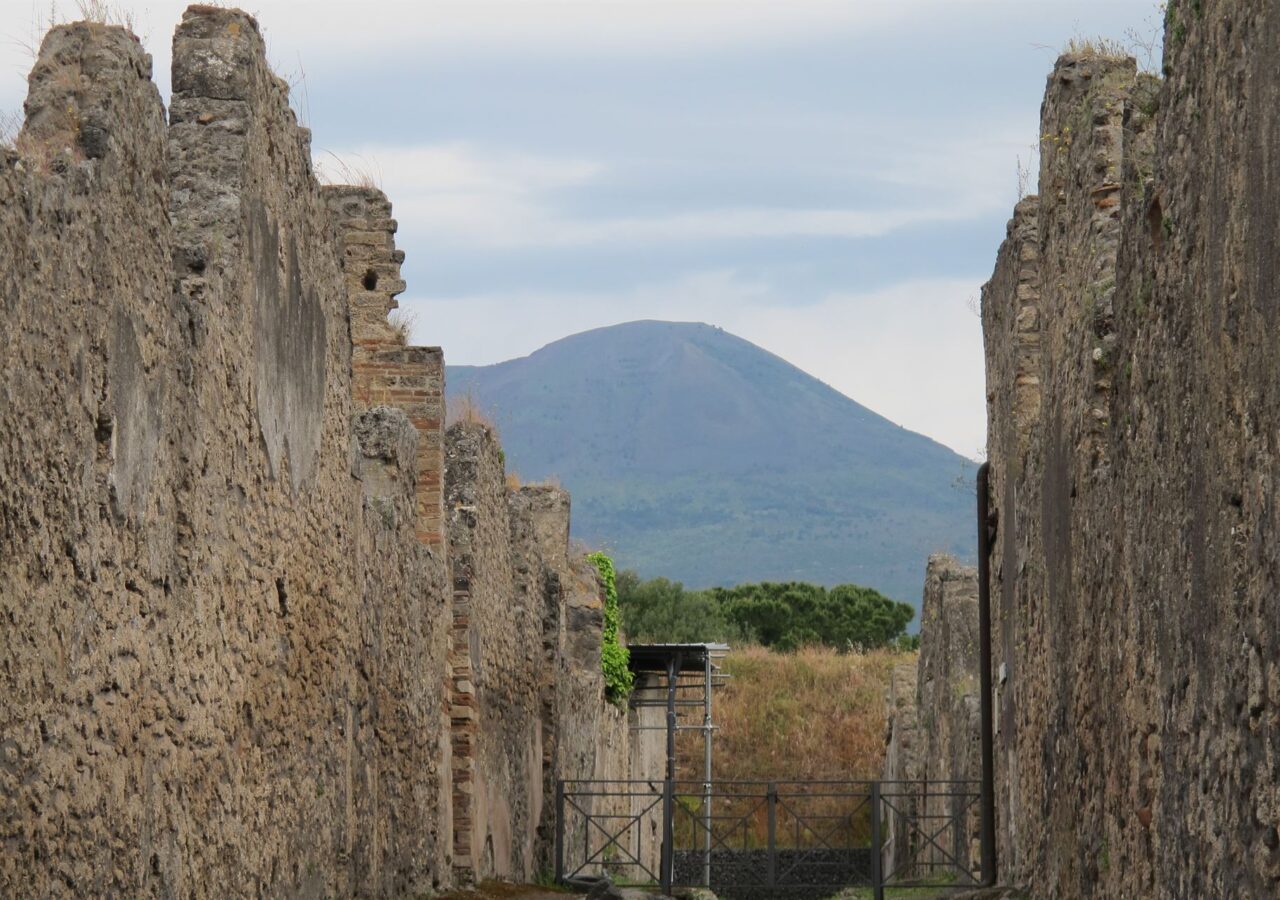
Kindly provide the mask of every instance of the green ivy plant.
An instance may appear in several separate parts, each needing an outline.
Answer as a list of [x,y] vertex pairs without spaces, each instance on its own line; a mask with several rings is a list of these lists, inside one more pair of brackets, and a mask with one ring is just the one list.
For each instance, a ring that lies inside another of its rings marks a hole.
[[633,688],[634,678],[629,668],[629,650],[619,642],[618,635],[621,622],[621,617],[616,587],[616,575],[613,560],[604,552],[593,552],[586,557],[599,573],[605,591],[603,636],[601,655],[601,661],[607,699],[618,706],[624,705]]

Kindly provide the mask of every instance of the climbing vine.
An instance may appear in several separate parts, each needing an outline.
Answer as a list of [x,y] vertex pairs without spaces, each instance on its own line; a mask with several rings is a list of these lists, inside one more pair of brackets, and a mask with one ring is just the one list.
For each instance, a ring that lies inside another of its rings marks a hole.
[[593,552],[586,559],[595,567],[601,578],[605,591],[603,636],[601,655],[601,662],[607,700],[621,707],[633,689],[633,675],[629,668],[629,651],[619,642],[618,635],[621,619],[616,586],[615,568],[612,559],[603,552]]

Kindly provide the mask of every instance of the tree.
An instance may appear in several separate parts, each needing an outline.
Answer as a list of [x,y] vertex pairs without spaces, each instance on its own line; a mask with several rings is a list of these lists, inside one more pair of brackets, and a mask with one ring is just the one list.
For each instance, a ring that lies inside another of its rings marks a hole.
[[687,643],[715,641],[752,642],[784,651],[818,643],[844,651],[869,649],[891,645],[901,640],[915,612],[910,605],[893,601],[873,589],[849,583],[830,588],[803,582],[745,584],[698,591],[686,590],[682,584],[662,578],[642,580],[634,571],[618,575],[619,598],[632,641]]

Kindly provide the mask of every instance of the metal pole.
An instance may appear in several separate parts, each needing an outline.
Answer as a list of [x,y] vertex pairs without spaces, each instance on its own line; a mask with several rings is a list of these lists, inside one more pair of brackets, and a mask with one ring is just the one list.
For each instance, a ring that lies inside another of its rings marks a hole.
[[565,823],[564,819],[565,807],[565,788],[563,778],[556,781],[555,801],[556,805],[555,861],[555,878],[557,883],[562,883],[564,879],[564,835]]
[[664,782],[663,805],[663,841],[661,853],[661,862],[660,885],[663,895],[671,896],[673,882],[674,854],[673,840],[674,836],[673,822],[674,804],[674,783],[669,777]]
[[677,728],[676,699],[676,679],[680,666],[680,658],[678,653],[675,657],[668,659],[667,664],[668,696],[667,701],[667,756],[666,779],[673,782],[676,777],[675,736]]
[[882,867],[881,803],[881,784],[877,781],[871,783],[870,792],[871,843],[872,884],[874,900],[885,900]]
[[989,499],[989,463],[982,463],[977,472],[978,561],[979,594],[981,761],[982,765],[981,804],[981,873],[983,886],[994,886],[997,879],[995,816],[992,687],[991,621],[990,600],[990,555],[994,529],[990,520]]
[[673,880],[674,856],[674,783],[676,776],[676,762],[675,739],[677,723],[676,712],[676,676],[683,664],[679,653],[667,660],[668,695],[667,700],[667,757],[666,778],[664,784],[663,841],[661,888],[665,894],[670,895]]
[[767,887],[771,890],[776,887],[776,825],[777,787],[775,782],[768,783],[767,806],[768,836]]
[[703,730],[704,742],[703,824],[704,828],[704,844],[703,885],[709,890],[711,886],[712,840],[712,782],[712,668],[710,651],[705,649],[704,662],[705,679],[704,716]]

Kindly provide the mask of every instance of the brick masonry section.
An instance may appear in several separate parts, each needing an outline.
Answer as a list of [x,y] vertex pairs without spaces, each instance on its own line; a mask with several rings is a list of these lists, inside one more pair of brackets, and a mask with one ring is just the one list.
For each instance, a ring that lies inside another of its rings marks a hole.
[[389,314],[399,306],[395,297],[406,288],[399,271],[405,255],[395,247],[394,235],[397,229],[389,199],[377,188],[338,185],[322,188],[337,225],[342,253],[343,275],[350,306],[352,347],[353,399],[357,409],[388,405],[404,411],[419,433],[415,496],[418,539],[435,547],[443,544],[442,474],[443,470],[443,428],[445,415],[443,351],[438,347],[408,347],[406,334],[389,320]]

